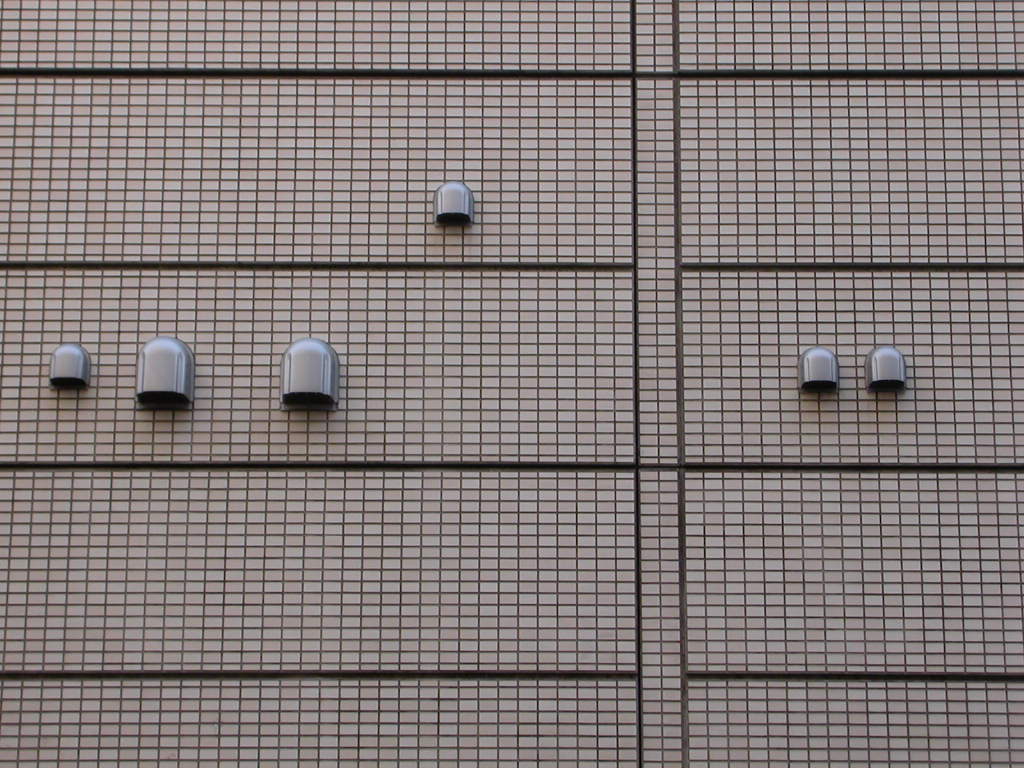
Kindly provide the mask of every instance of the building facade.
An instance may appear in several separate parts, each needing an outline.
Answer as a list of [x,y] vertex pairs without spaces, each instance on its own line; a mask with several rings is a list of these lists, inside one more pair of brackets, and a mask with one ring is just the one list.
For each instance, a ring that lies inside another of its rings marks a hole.
[[[0,0],[0,765],[715,766],[1011,766],[1024,764],[1024,430],[1016,407],[1024,400],[1024,226],[1021,121],[1024,9],[1012,0],[593,0],[248,1]],[[328,342],[341,356],[340,404],[336,411],[281,409],[280,360],[288,346],[308,336]],[[135,402],[139,348],[155,336],[178,337],[195,354],[195,399],[183,410],[141,410]],[[869,392],[864,359],[878,345],[896,345],[910,366],[905,392]],[[451,180],[467,183],[477,202],[472,226],[435,226],[432,191]],[[50,354],[61,343],[81,343],[92,359],[88,389],[50,387]],[[834,351],[840,368],[836,392],[801,392],[799,355],[815,345]]]

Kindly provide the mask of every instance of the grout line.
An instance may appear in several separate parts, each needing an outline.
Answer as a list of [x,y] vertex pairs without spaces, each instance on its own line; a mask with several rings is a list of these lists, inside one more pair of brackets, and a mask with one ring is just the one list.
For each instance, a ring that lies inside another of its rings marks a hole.
[[432,470],[463,471],[496,471],[607,472],[646,472],[675,471],[683,473],[731,472],[850,473],[973,473],[1012,474],[1024,472],[1024,463],[904,463],[900,464],[870,463],[845,463],[705,462],[665,463],[623,462],[565,462],[435,461],[415,462],[397,461],[178,461],[172,460],[96,461],[59,460],[55,461],[0,461],[0,471],[36,471],[59,470],[91,471],[166,470],[187,472],[198,471],[336,470],[343,471],[415,471]]
[[[387,68],[231,67],[58,67],[46,66],[12,67],[0,67],[0,78],[103,79],[174,79],[203,80],[276,79],[309,80],[339,79],[420,80],[632,80],[636,74],[633,69],[469,69]],[[670,78],[676,76],[674,71],[641,73],[644,78]]]
[[464,680],[471,681],[494,680],[529,681],[633,681],[636,676],[636,672],[595,671],[519,670],[349,670],[234,670],[219,669],[215,670],[84,670],[51,671],[45,670],[11,671],[0,671],[0,682],[47,681],[134,681],[142,680],[183,681],[274,681],[319,679],[344,681],[377,680]]
[[170,461],[102,461],[90,462],[69,460],[64,461],[29,462],[0,461],[0,470],[80,470],[85,471],[108,470],[174,470],[187,472],[206,470],[236,470],[255,471],[278,470],[383,470],[400,472],[430,470],[475,471],[588,471],[631,471],[637,468],[634,462],[579,462],[468,462],[344,461],[211,461],[190,462]]
[[28,261],[0,261],[0,272],[39,270],[68,272],[81,271],[234,271],[345,271],[368,272],[563,272],[571,273],[612,272],[624,273],[632,270],[630,263],[599,262],[586,263],[524,262],[492,262],[488,263],[444,262],[367,262],[337,261],[333,262],[315,261],[184,261],[180,260],[131,262],[127,261],[101,261],[32,260]]
[[1015,68],[997,69],[991,68],[967,69],[936,69],[914,68],[868,69],[774,69],[738,68],[734,69],[678,69],[672,75],[680,80],[966,80],[1013,80],[1024,79],[1024,69]]
[[[673,69],[679,71],[684,71],[679,69],[681,61],[681,32],[682,20],[680,0],[672,0],[671,12],[672,14],[672,35],[671,39],[672,53],[672,60],[671,64]],[[684,764],[688,762],[684,756]]]
[[868,671],[859,672],[853,671],[766,671],[725,670],[721,671],[688,671],[690,680],[711,681],[876,681],[971,682],[1024,683],[1024,672],[989,673],[975,672],[933,672],[889,671],[874,672]]
[[[635,268],[633,264],[612,262],[573,263],[539,262],[492,262],[486,263],[442,262],[274,261],[203,261],[177,260],[136,262],[116,260],[65,261],[67,260],[37,260],[0,261],[0,272],[47,271],[73,272],[78,271],[264,271],[320,272],[325,271],[386,272],[511,272],[604,273],[632,273]],[[679,273],[794,272],[836,273],[861,272],[896,273],[907,272],[948,273],[980,272],[987,273],[1024,273],[1024,261],[1010,262],[916,262],[894,263],[848,262],[682,262],[677,265]]]
[[885,273],[886,272],[1024,272],[1024,261],[1006,262],[888,262],[882,263],[862,262],[775,262],[680,262],[679,271],[687,273],[714,272],[856,272],[865,271]]
[[[634,519],[633,524],[634,574],[634,629],[636,684],[636,768],[644,767],[644,713],[642,604],[643,590],[641,548],[642,532],[641,488],[640,483],[641,439],[639,295],[639,216],[637,204],[639,187],[638,106],[638,80],[634,75],[630,84],[631,156],[631,221],[632,287],[633,405],[633,443],[635,468],[633,474]],[[630,59],[631,69],[635,76],[637,66],[637,0],[630,0]]]
[[688,649],[688,609],[686,540],[686,486],[684,473],[681,469],[677,474],[677,544],[679,579],[679,601],[680,685],[681,689],[680,700],[681,733],[682,747],[682,768],[689,766],[689,743],[690,739],[689,726],[689,693],[690,681]]
[[[464,262],[294,261],[204,261],[182,260],[147,261],[99,260],[68,261],[63,259],[35,260],[0,260],[0,272],[14,272],[35,270],[54,271],[281,271],[460,272],[542,272],[589,273],[606,272],[625,273],[634,271],[634,265],[624,262],[593,262],[587,263],[565,262]],[[1024,272],[1024,261],[1004,262],[756,262],[680,262],[677,269],[683,273],[720,272],[881,272],[926,272],[933,273],[964,272]]]
[[703,80],[1024,80],[1024,69],[1015,68],[943,69],[910,68],[871,69],[682,69],[656,71],[637,71],[633,69],[439,69],[345,68],[207,67],[54,67],[40,66],[18,67],[0,67],[0,79],[26,78],[69,79],[118,79],[235,80],[265,79],[304,80],[343,79],[362,80],[627,80],[650,79]]
[[882,463],[861,462],[853,463],[824,463],[818,462],[796,463],[774,462],[683,462],[679,468],[685,472],[711,472],[715,471],[734,472],[846,472],[854,473],[875,472],[913,473],[917,472],[940,473],[944,472],[991,473],[1007,472],[1012,473],[1024,471],[1024,463]]

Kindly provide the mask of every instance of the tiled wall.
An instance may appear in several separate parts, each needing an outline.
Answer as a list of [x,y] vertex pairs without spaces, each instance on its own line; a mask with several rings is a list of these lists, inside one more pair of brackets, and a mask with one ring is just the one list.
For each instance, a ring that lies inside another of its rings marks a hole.
[[971,76],[955,80],[829,80],[810,82],[792,80],[685,82],[681,85],[679,120],[680,172],[680,254],[686,262],[1001,262],[1020,263],[1024,253],[1020,80],[979,80]]
[[[337,461],[630,461],[634,446],[632,303],[630,275],[616,272],[456,271],[306,271],[298,268],[259,272],[119,269],[81,271],[65,270],[11,272],[0,317],[0,343],[5,348],[0,416],[9,429],[1,455],[14,460]],[[291,341],[313,335],[334,345],[344,360],[341,413],[280,411],[279,360]],[[196,356],[196,403],[189,411],[139,413],[133,404],[139,346],[157,334],[175,335],[190,345]],[[96,386],[82,392],[54,391],[42,375],[52,349],[63,339],[78,339],[96,354]]]
[[437,768],[453,765],[518,765],[540,768],[586,765],[608,768],[635,765],[636,704],[633,685],[613,681],[565,682],[389,680],[329,681],[315,679],[262,681],[231,680],[59,681],[4,682],[0,687],[0,731],[18,736],[0,736],[4,765],[196,765],[309,764],[358,766],[413,765]]
[[[631,262],[630,84],[610,81],[434,80],[159,80],[21,79],[0,82],[0,100],[9,126],[0,144],[5,250],[9,258],[77,261],[98,259],[423,262]],[[430,191],[452,176],[467,182],[479,198],[480,225],[464,232],[428,227]]]
[[1024,574],[1021,545],[1024,484],[1019,473],[992,474],[764,472],[688,473],[684,480],[686,500],[686,618],[688,661],[693,670],[865,670],[939,672],[1024,671]]
[[[643,766],[667,768],[813,766],[1015,766],[1024,764],[1024,485],[1024,428],[1019,427],[1024,329],[1024,235],[1020,103],[1024,9],[1011,0],[806,0],[396,1],[0,0],[0,767],[56,765]],[[329,341],[342,356],[342,405],[335,413],[280,410],[279,361],[287,345],[309,334]],[[137,411],[134,401],[137,350],[155,334],[178,335],[197,355],[196,403],[184,412]],[[94,356],[93,386],[74,393],[47,386],[48,356],[61,341],[81,341]],[[468,229],[433,226],[430,192],[445,179],[465,180],[477,194],[477,222]],[[910,388],[899,396],[865,391],[863,356],[889,342],[908,355]],[[834,395],[800,394],[795,363],[802,349],[822,343],[838,353],[843,381]]]
[[681,69],[834,70],[966,70],[1019,68],[1024,51],[1021,36],[1024,26],[1017,0],[913,0],[909,3],[890,0],[677,0],[679,30],[677,63]]
[[0,66],[326,68],[463,70],[470,69],[580,69],[601,70],[629,68],[631,55],[631,3],[627,0],[458,0],[388,0],[382,3],[363,0],[217,0],[5,0],[0,11]]
[[1005,768],[1019,765],[1022,746],[1024,687],[1019,683],[1006,684],[894,681],[841,682],[717,681],[694,683],[690,690],[690,766],[704,768],[734,766],[793,766],[797,768],[824,766],[987,766]]
[[0,578],[5,584],[4,642],[0,651],[5,669],[92,670],[466,669],[629,670],[635,665],[634,492],[632,473],[559,472],[250,470],[172,472],[136,469],[128,471],[23,471],[0,476],[0,493],[14,500],[13,511],[1,524]]
[[[687,272],[681,279],[682,394],[683,457],[697,461],[766,461],[855,463],[885,461],[906,464],[960,462],[1020,464],[1024,458],[1024,429],[1015,417],[1024,396],[1024,381],[1018,371],[1024,350],[1024,274],[1017,272],[947,272],[936,269],[923,272]],[[900,394],[872,394],[865,389],[864,368],[867,353],[880,344],[896,344],[909,359],[909,390]],[[820,344],[834,350],[840,359],[840,391],[831,395],[808,397],[797,388],[795,364],[802,350]]]

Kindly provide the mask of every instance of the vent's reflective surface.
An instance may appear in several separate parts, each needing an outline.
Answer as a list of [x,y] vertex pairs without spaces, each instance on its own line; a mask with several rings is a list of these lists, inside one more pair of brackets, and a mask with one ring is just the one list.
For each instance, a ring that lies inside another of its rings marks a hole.
[[49,382],[52,386],[58,388],[84,388],[89,385],[91,372],[91,361],[88,353],[81,345],[74,343],[66,343],[58,347],[52,354]]
[[324,410],[334,409],[338,404],[340,383],[339,358],[335,350],[323,340],[307,338],[293,343],[283,355],[281,367],[281,403],[284,408]]
[[178,339],[170,337],[158,337],[145,344],[139,354],[136,399],[139,405],[146,409],[184,408],[189,406],[194,398],[194,386],[195,366],[194,355],[188,346]]
[[435,191],[435,221],[439,224],[471,224],[474,219],[474,199],[472,191],[463,182],[454,181],[443,184]]
[[904,356],[895,346],[884,345],[876,348],[870,352],[866,359],[865,368],[867,387],[870,392],[882,393],[889,392],[901,392],[906,388],[907,378],[907,368]]
[[825,347],[813,347],[804,351],[800,358],[799,369],[801,389],[805,392],[812,393],[827,393],[834,392],[838,389],[839,381],[839,363],[835,353]]

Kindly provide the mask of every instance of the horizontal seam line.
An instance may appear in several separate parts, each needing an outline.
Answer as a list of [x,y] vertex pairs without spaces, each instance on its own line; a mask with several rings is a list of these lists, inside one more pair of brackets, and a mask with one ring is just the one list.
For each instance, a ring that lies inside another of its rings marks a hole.
[[416,471],[422,470],[571,471],[634,471],[638,466],[634,463],[596,462],[588,463],[544,462],[416,462],[397,461],[361,462],[315,461],[244,461],[198,462],[157,460],[153,461],[106,461],[88,462],[69,460],[64,461],[30,462],[0,462],[0,470],[26,470],[79,469],[85,471],[100,469],[119,470],[137,469],[206,470],[235,469],[255,471],[285,469],[305,470],[314,469]]
[[[555,272],[632,272],[634,265],[630,262],[600,262],[580,263],[558,262],[461,262],[298,261],[290,260],[275,261],[173,260],[150,261],[94,260],[0,260],[0,271],[71,271],[75,270],[90,271],[121,270],[154,271],[164,270],[195,271],[403,271],[515,272],[526,271]],[[856,271],[887,272],[1024,272],[1024,262],[896,262],[890,263],[856,262],[701,262],[687,261],[678,264],[680,271],[688,273],[711,272],[843,272]]]
[[911,463],[879,463],[868,462],[846,463],[810,462],[802,463],[771,462],[684,462],[678,466],[683,471],[792,472],[987,472],[1017,472],[1024,471],[1024,463],[970,463],[966,462],[954,463],[933,462]]
[[932,69],[920,68],[866,69],[798,69],[739,68],[733,69],[694,69],[676,70],[675,77],[682,80],[734,80],[738,79],[805,80],[871,80],[890,79],[901,80],[1016,79],[1024,79],[1024,69],[1016,68],[996,69],[990,68],[968,69]]
[[247,461],[130,460],[126,461],[0,461],[0,471],[97,470],[175,470],[179,471],[232,470],[262,471],[267,470],[376,470],[399,471],[441,470],[452,471],[526,471],[649,472],[672,471],[695,472],[856,472],[924,472],[931,473],[952,472],[1015,473],[1024,471],[1024,463],[872,463],[868,462],[848,463],[712,462],[655,463],[615,462],[462,462],[444,461],[422,462],[398,461]]
[[965,681],[990,682],[1024,682],[1024,673],[936,672],[886,671],[881,672],[829,671],[744,671],[738,670],[716,671],[700,671],[688,670],[687,675],[690,680],[707,681],[900,681],[948,681],[952,682]]
[[436,679],[441,680],[594,681],[606,680],[617,681],[634,681],[638,674],[634,671],[614,671],[470,670],[236,670],[128,670],[0,671],[0,682],[32,681],[181,680],[211,680],[266,681],[312,679],[335,680],[413,680]]
[[843,262],[698,262],[689,261],[678,264],[679,271],[687,273],[710,272],[846,272],[855,271],[886,272],[965,272],[970,271],[993,272],[1024,272],[1024,262],[907,262],[901,263]]
[[622,80],[645,79],[712,80],[956,80],[1024,79],[1024,68],[935,69],[931,68],[902,68],[868,69],[859,68],[807,69],[738,68],[722,69],[635,70],[630,68],[596,69],[536,69],[324,68],[291,67],[95,67],[9,66],[0,68],[0,78],[105,79],[344,79],[530,80]]
[[33,260],[29,261],[0,261],[0,270],[9,272],[37,270],[46,271],[133,271],[237,271],[241,270],[260,271],[367,271],[436,272],[441,271],[468,272],[631,272],[632,263],[564,263],[492,262],[488,263],[456,262],[380,262],[220,261],[160,261],[140,262],[118,261],[79,261]]
[[0,67],[0,78],[115,79],[135,78],[144,79],[403,79],[472,80],[581,80],[630,80],[637,76],[646,79],[671,78],[675,73],[671,71],[635,72],[631,69],[448,69],[410,68],[406,69],[356,68],[257,67],[30,67]]

